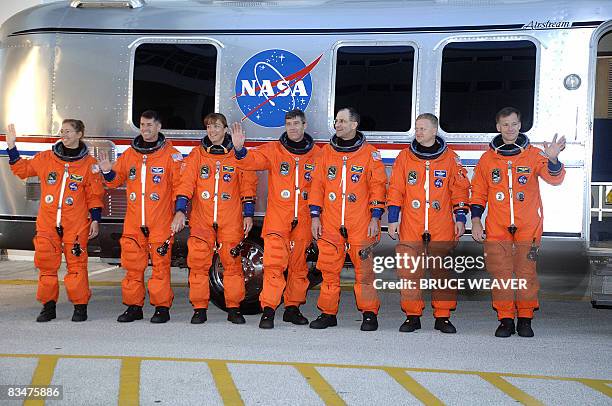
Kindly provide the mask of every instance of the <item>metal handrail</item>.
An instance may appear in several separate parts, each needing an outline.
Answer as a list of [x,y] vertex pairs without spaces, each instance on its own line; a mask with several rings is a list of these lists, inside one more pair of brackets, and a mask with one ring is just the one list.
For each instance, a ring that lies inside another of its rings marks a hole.
[[78,8],[131,8],[131,9],[143,7],[146,3],[145,4],[145,0],[72,0],[69,7]]

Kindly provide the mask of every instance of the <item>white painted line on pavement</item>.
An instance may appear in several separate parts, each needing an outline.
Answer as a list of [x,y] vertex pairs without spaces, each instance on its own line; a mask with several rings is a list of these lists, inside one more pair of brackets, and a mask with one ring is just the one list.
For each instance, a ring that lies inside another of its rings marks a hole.
[[95,271],[89,273],[89,276],[92,276],[110,271],[118,269],[120,267],[115,265],[116,266],[113,266],[105,268]]

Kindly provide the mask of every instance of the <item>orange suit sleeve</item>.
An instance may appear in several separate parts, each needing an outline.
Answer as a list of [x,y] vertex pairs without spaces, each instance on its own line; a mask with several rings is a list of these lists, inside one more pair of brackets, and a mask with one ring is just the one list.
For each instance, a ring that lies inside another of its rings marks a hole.
[[483,207],[483,209],[486,208],[488,197],[488,191],[489,187],[487,179],[488,172],[486,155],[483,155],[477,164],[475,168],[474,173],[471,184],[471,192],[470,205],[478,205]]
[[179,171],[177,174],[176,184],[173,178],[174,190],[173,196],[175,197],[181,195],[186,197],[191,200],[195,192],[200,169],[199,166],[200,163],[199,156],[197,149],[198,147],[194,147],[188,156],[181,163]]
[[538,148],[533,147],[538,153],[533,155],[536,162],[535,165],[535,170],[536,174],[540,177],[547,183],[554,186],[560,185],[563,182],[566,171],[564,166],[559,160],[557,165],[549,164],[549,160],[543,151]]
[[453,207],[453,211],[462,210],[466,210],[469,200],[470,186],[470,182],[468,178],[466,169],[462,166],[459,158],[457,154],[453,153],[453,165],[451,173],[450,185],[451,200]]
[[238,171],[240,182],[240,194],[242,202],[255,202],[257,193],[257,185],[258,179],[256,171],[238,169]]
[[269,158],[273,152],[272,149],[273,143],[268,143],[256,148],[248,149],[246,155],[242,158],[237,160],[239,168],[243,170],[253,171],[264,170],[270,170],[272,164]]
[[171,156],[172,160],[171,164],[172,170],[172,180],[171,184],[172,190],[172,200],[175,201],[177,196],[178,196],[179,186],[182,180],[182,172],[185,165],[185,161],[182,153],[175,148],[172,148],[172,154]]
[[316,162],[315,169],[312,175],[312,182],[310,191],[309,196],[309,205],[316,206],[322,208],[324,200],[325,188],[325,181],[327,161],[327,154],[324,147],[319,154]]
[[406,185],[407,180],[406,177],[406,153],[405,150],[399,154],[394,163],[391,174],[387,196],[387,206],[397,206],[401,207],[405,199]]
[[379,151],[372,147],[372,152],[369,159],[370,159],[368,178],[369,190],[369,206],[370,210],[376,209],[380,209],[384,210],[386,206],[385,201],[386,195],[387,177],[384,165]]
[[112,169],[115,173],[115,177],[110,181],[105,181],[106,186],[111,189],[120,187],[125,181],[127,177],[128,153],[123,153],[116,161],[113,165]]
[[103,200],[105,192],[104,189],[102,176],[99,171],[94,169],[96,165],[95,160],[90,166],[90,170],[87,177],[87,181],[85,185],[85,191],[88,209],[97,208],[101,208],[105,206]]
[[10,166],[11,171],[17,176],[22,179],[25,179],[29,177],[38,176],[41,170],[41,165],[45,160],[43,156],[44,152],[42,153],[37,153],[32,159],[28,159],[21,157],[19,160],[12,164]]

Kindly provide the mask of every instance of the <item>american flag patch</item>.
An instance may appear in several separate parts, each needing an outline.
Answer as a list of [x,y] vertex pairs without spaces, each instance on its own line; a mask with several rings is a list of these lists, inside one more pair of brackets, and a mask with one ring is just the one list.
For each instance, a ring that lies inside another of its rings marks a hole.
[[434,170],[434,177],[441,178],[446,178],[447,174],[447,171],[445,170]]

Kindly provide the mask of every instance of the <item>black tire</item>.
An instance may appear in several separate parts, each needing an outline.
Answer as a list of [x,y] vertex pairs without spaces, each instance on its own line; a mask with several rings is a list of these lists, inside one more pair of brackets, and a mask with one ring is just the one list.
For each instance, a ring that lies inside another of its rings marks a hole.
[[323,280],[321,271],[316,268],[316,264],[318,257],[318,253],[319,253],[317,245],[313,244],[309,248],[307,252],[307,256],[306,260],[308,265],[308,270],[309,290],[320,284]]
[[[241,304],[240,309],[243,314],[257,314],[262,312],[259,301],[259,295],[262,289],[263,283],[263,241],[259,238],[254,239],[249,237],[244,244],[240,254],[242,258],[243,267],[245,278],[245,298]],[[211,300],[215,305],[225,311],[226,309],[223,286],[223,267],[218,254],[214,254],[213,261],[210,270],[210,296]]]

